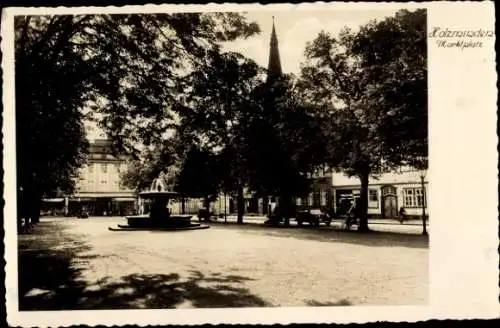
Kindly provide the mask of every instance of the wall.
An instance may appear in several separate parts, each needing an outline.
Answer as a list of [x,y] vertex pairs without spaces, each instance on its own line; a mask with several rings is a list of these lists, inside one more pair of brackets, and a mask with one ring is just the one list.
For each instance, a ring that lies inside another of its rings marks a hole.
[[123,187],[120,182],[121,172],[126,170],[126,157],[116,157],[111,154],[111,144],[110,140],[102,139],[92,140],[89,146],[89,158],[87,164],[83,166],[80,170],[79,178],[77,182],[77,191],[81,196],[88,197],[96,197],[102,194],[111,194],[107,196],[113,197],[113,194],[122,194],[129,197],[133,196],[134,191]]
[[120,174],[126,169],[126,165],[124,161],[110,160],[102,161],[89,160],[88,164],[81,168],[80,174],[80,178],[78,182],[79,192],[110,192],[131,191],[130,189],[124,188],[120,185]]
[[[420,183],[420,172],[418,171],[407,169],[399,170],[380,174],[375,177],[370,177],[369,181],[369,185],[401,184],[414,183]],[[336,188],[346,187],[353,186],[359,186],[360,184],[359,178],[355,177],[349,177],[342,173],[336,172],[332,174],[332,186]],[[427,182],[426,178],[424,182]]]

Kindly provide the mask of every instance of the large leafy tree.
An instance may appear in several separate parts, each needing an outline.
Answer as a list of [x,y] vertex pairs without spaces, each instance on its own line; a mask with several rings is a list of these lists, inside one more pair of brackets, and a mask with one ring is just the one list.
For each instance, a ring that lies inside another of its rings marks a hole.
[[155,178],[159,177],[162,172],[164,173],[171,167],[178,167],[179,159],[177,151],[178,147],[175,138],[172,138],[169,143],[155,145],[142,151],[139,158],[129,161],[127,168],[121,175],[121,181],[122,185],[133,190],[140,191],[148,189]]
[[356,33],[346,29],[336,38],[324,32],[320,33],[316,39],[307,46],[306,55],[308,62],[303,66],[300,86],[304,100],[316,106],[318,119],[322,124],[330,155],[326,162],[332,167],[336,168],[349,175],[358,177],[361,183],[360,206],[360,231],[367,231],[368,180],[370,176],[380,171],[381,166],[395,167],[401,165],[425,166],[427,154],[427,119],[426,14],[425,10],[408,11],[403,9],[394,16],[379,22],[373,21],[364,26]]
[[182,137],[193,143],[200,150],[211,152],[220,158],[220,163],[224,163],[227,168],[226,174],[221,177],[221,185],[225,190],[233,188],[237,195],[238,223],[243,223],[244,199],[243,191],[248,179],[248,173],[245,165],[243,149],[247,142],[246,128],[250,119],[253,114],[250,110],[252,90],[259,83],[261,70],[254,62],[236,53],[221,53],[216,50],[208,53],[208,59],[205,65],[194,71],[184,80],[187,85],[184,102],[175,108],[180,118],[179,132]]
[[81,19],[72,24],[69,17],[60,17],[52,19],[44,17],[19,17],[15,20],[16,28],[15,60],[16,114],[16,135],[17,175],[19,192],[19,216],[38,221],[42,197],[54,196],[60,193],[72,193],[78,167],[84,162],[87,143],[85,137],[80,107],[87,89],[87,82],[78,76],[75,71],[89,69],[88,65],[64,40],[74,33],[75,25],[81,23]]
[[[277,196],[280,200],[281,206],[290,210],[292,197],[305,195],[308,191],[309,185],[308,173],[312,172],[321,164],[324,157],[324,146],[322,146],[321,131],[309,108],[300,102],[294,89],[292,76],[280,76],[269,79],[253,90],[252,115],[246,130],[247,138],[245,157],[248,170],[250,187],[259,194]],[[291,210],[282,212],[287,219],[291,214]]]
[[[140,149],[137,145],[148,146],[160,143],[165,137],[166,129],[176,120],[170,109],[182,97],[184,76],[206,61],[207,53],[218,51],[218,42],[234,40],[239,37],[247,37],[259,31],[255,23],[247,23],[239,13],[177,13],[172,14],[59,16],[17,16],[15,22],[15,42],[18,180],[23,196],[20,210],[30,208],[30,216],[38,217],[40,200],[43,196],[52,195],[58,190],[69,192],[74,188],[74,180],[78,167],[83,163],[86,144],[82,123],[84,115],[95,114],[101,126],[112,137],[115,147],[130,154],[138,154]],[[38,156],[31,156],[31,149],[38,149]]]
[[177,181],[176,190],[185,196],[195,198],[203,198],[205,208],[209,213],[210,209],[210,203],[216,200],[219,195],[222,188],[222,184],[224,172],[220,156],[206,149],[200,149],[196,147],[192,147],[187,153],[181,166]]

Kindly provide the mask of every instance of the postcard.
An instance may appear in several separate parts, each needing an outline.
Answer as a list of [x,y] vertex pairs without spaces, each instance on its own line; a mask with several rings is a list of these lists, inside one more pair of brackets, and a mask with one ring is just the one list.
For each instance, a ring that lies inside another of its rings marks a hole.
[[152,5],[113,7],[4,8],[2,15],[4,210],[7,321],[14,326],[212,324],[362,323],[378,321],[411,322],[433,319],[496,318],[499,314],[497,99],[495,56],[494,6],[493,2],[333,3],[269,4]]

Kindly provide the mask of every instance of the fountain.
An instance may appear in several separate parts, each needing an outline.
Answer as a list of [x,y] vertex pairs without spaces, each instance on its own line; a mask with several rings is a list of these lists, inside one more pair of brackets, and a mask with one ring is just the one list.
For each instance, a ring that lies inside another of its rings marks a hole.
[[126,216],[127,225],[118,224],[118,228],[108,228],[112,231],[126,231],[149,230],[183,230],[204,229],[209,228],[209,226],[191,222],[192,215],[172,215],[167,207],[169,200],[178,196],[178,193],[167,190],[167,179],[162,172],[152,183],[149,190],[139,193],[139,197],[147,201],[151,202],[150,214],[130,216]]

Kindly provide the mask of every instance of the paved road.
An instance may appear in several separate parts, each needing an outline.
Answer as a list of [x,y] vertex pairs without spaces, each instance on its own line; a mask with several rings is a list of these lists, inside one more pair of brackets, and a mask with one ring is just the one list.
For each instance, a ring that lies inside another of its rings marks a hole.
[[214,224],[210,229],[178,232],[112,232],[107,228],[123,222],[123,218],[92,218],[88,219],[56,218],[42,218],[33,235],[24,235],[19,237],[20,305],[23,310],[142,308],[245,307],[279,306],[366,305],[426,304],[428,295],[428,239],[420,235],[385,233],[362,234],[331,229],[274,228],[257,225]]

